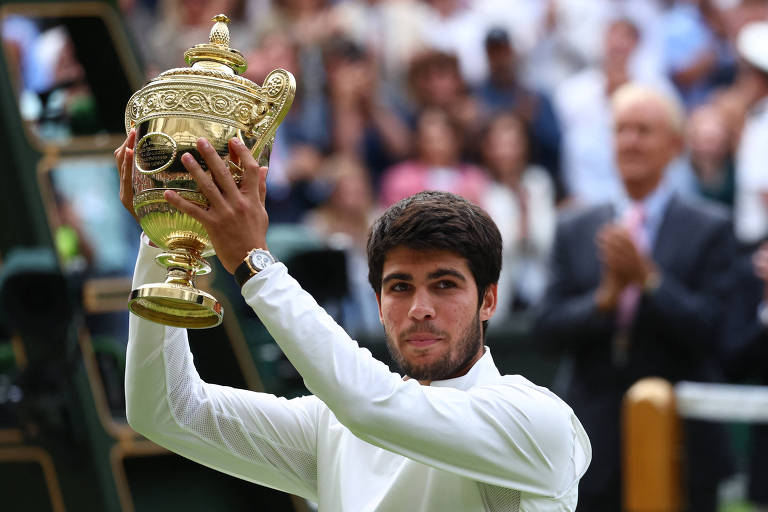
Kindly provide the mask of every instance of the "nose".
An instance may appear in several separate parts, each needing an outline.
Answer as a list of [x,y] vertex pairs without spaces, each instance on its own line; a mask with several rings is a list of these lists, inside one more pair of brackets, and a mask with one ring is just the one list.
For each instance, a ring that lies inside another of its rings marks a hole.
[[420,321],[434,319],[435,315],[435,309],[428,292],[425,290],[418,290],[413,294],[409,312],[409,319],[416,321]]

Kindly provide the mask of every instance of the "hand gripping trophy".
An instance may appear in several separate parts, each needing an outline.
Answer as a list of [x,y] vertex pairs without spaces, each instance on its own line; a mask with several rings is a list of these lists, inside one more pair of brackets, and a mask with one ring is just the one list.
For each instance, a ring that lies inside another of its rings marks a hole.
[[128,309],[143,318],[166,325],[190,328],[209,328],[221,323],[223,313],[220,303],[210,294],[195,288],[193,277],[210,272],[210,267],[204,258],[215,254],[208,235],[199,222],[171,206],[163,197],[163,191],[170,188],[183,197],[204,207],[209,203],[180,161],[185,152],[192,154],[206,171],[206,165],[196,148],[196,139],[206,137],[226,162],[237,183],[243,172],[228,155],[228,139],[239,137],[262,165],[267,165],[276,130],[292,104],[296,88],[294,75],[282,69],[273,70],[260,86],[240,76],[247,66],[242,53],[229,47],[228,17],[221,14],[215,17],[208,44],[197,45],[185,52],[185,62],[192,67],[167,70],[133,95],[127,103],[125,118],[126,133],[136,128],[133,177],[134,199],[133,206],[142,228],[151,241],[163,250],[156,260],[168,269],[165,282],[147,284],[131,291]]

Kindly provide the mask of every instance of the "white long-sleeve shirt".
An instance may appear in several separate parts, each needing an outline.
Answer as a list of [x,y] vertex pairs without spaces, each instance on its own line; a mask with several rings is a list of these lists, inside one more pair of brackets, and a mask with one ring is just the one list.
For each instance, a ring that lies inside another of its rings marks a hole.
[[[572,511],[576,507],[578,482],[592,458],[589,440],[571,409],[552,393],[518,376],[501,376],[488,352],[463,376],[422,386],[416,380],[404,380],[360,347],[342,330],[288,274],[285,265],[276,263],[249,280],[242,289],[243,295],[301,375],[313,395],[289,400],[272,395],[204,383],[195,370],[185,330],[152,323],[131,314],[126,376],[127,416],[133,428],[155,442],[190,459],[232,475],[307,498],[319,504],[319,512]],[[151,260],[158,250],[142,245],[134,277],[134,287],[163,279],[163,270]]]

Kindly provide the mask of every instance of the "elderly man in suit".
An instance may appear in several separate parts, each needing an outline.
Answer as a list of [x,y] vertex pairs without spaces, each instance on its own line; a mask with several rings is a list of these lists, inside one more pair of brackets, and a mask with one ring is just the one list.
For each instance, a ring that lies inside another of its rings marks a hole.
[[[628,83],[617,90],[612,98],[616,163],[627,195],[611,203],[565,213],[559,221],[553,255],[551,280],[536,321],[536,335],[543,346],[564,353],[568,377],[561,392],[580,417],[594,444],[594,464],[581,482],[579,511],[621,511],[620,406],[623,394],[637,379],[653,375],[676,381],[683,379],[705,381],[720,379],[716,361],[727,273],[735,248],[730,220],[724,212],[709,204],[694,204],[675,194],[665,179],[665,170],[682,149],[683,113],[674,99],[648,88]],[[724,474],[728,458],[718,425],[686,423],[688,463],[688,509],[698,512],[715,511],[717,482]]]

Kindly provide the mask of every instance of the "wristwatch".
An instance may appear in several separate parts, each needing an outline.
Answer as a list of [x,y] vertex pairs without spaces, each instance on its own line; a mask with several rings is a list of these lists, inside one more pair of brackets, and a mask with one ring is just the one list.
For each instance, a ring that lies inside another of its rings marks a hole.
[[234,277],[240,288],[252,277],[277,261],[266,249],[254,248],[248,252],[242,263],[234,270]]

